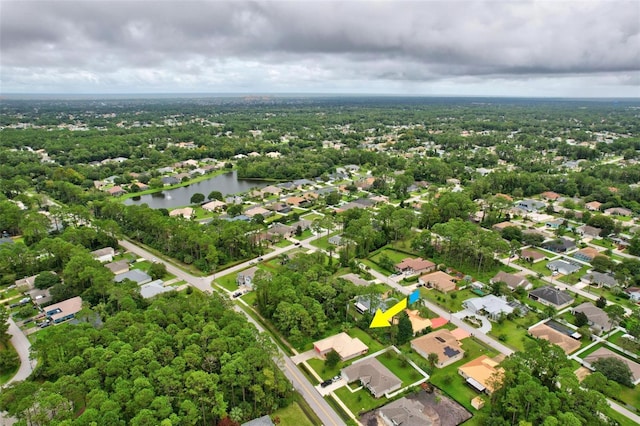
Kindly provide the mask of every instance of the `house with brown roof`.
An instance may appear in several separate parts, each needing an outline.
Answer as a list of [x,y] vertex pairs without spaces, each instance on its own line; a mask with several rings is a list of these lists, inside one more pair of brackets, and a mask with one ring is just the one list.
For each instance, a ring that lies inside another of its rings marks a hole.
[[463,358],[464,351],[455,336],[448,329],[439,329],[411,341],[411,348],[427,360],[430,353],[434,353],[438,356],[438,360],[436,366],[440,368],[444,367]]
[[115,275],[116,275],[129,271],[129,263],[125,260],[122,260],[118,261],[105,264],[104,266],[108,269]]
[[221,211],[227,206],[224,202],[217,200],[213,200],[207,203],[206,203],[201,206],[204,210],[211,211]]
[[45,314],[54,324],[58,324],[69,319],[74,318],[77,313],[82,309],[82,301],[81,297],[77,296],[49,306],[45,308]]
[[491,284],[498,282],[503,282],[508,286],[510,290],[515,291],[518,287],[522,287],[526,290],[530,290],[533,286],[525,277],[519,275],[513,274],[508,273],[503,271],[499,271],[494,277],[489,280]]
[[368,351],[368,347],[358,338],[353,338],[344,332],[328,337],[314,343],[314,349],[319,356],[323,357],[333,350],[340,356],[341,361],[346,361],[364,354]]
[[523,249],[521,252],[520,257],[521,259],[534,263],[538,262],[544,259],[545,259],[545,255],[542,253],[536,250],[530,249]]
[[436,267],[435,263],[428,260],[425,260],[420,257],[416,258],[404,258],[401,262],[394,265],[395,269],[398,273],[403,273],[408,276],[417,274],[426,273],[433,271]]
[[599,211],[602,205],[603,204],[597,201],[593,201],[591,202],[585,203],[585,208],[590,211]]
[[374,357],[356,361],[351,365],[341,370],[341,374],[348,384],[359,380],[361,384],[369,390],[375,398],[379,398],[401,388],[402,381]]
[[495,389],[495,384],[500,382],[501,378],[505,371],[497,365],[500,364],[486,355],[481,355],[481,356],[459,367],[458,372],[466,381],[471,386],[480,392],[485,392],[490,395]]
[[445,293],[455,290],[456,286],[456,279],[450,275],[444,272],[440,271],[437,271],[421,276],[418,281],[421,285],[425,286],[428,288],[433,288]]
[[175,209],[168,213],[170,217],[175,217],[180,216],[187,219],[191,219],[193,215],[194,211],[194,209],[190,207],[184,207],[186,208],[176,209]]
[[576,228],[576,233],[577,233],[582,236],[585,236],[595,238],[599,238],[602,230],[600,228],[594,227],[587,225],[583,225],[581,226]]
[[573,254],[572,256],[577,259],[586,262],[591,262],[596,256],[600,255],[599,251],[596,249],[592,247],[586,247],[581,249],[574,253]]
[[561,197],[561,195],[555,192],[551,191],[546,191],[540,194],[541,198],[542,198],[549,201],[556,201],[557,199]]
[[119,196],[124,194],[127,192],[120,186],[115,186],[111,188],[110,188],[106,191],[109,195],[114,196]]
[[514,223],[509,221],[507,221],[503,222],[497,223],[492,226],[492,229],[499,232],[503,230],[508,227],[518,227],[518,225]]
[[286,202],[289,204],[295,206],[299,206],[308,202],[305,198],[297,196],[293,196],[288,198],[287,197]]
[[253,207],[248,209],[243,213],[247,216],[252,218],[255,216],[259,214],[265,217],[269,216],[273,213],[272,212],[260,206],[255,206]]
[[566,354],[570,354],[580,348],[581,344],[579,340],[575,339],[564,333],[558,331],[545,324],[540,324],[529,329],[529,334],[534,337],[546,340],[560,347]]

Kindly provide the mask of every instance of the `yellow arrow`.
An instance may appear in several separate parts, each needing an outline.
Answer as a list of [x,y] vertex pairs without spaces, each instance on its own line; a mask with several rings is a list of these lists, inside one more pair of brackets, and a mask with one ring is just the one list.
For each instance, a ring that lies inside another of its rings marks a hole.
[[389,309],[383,313],[380,309],[377,310],[371,323],[369,328],[374,328],[389,327],[390,325],[391,318],[399,313],[404,310],[407,306],[407,298],[405,298],[399,302]]

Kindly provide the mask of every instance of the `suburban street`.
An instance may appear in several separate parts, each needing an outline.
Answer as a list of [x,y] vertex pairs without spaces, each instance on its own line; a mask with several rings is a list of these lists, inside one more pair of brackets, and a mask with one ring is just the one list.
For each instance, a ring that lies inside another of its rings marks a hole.
[[9,326],[8,333],[11,334],[11,343],[20,357],[21,364],[13,378],[3,385],[4,388],[12,383],[26,379],[32,372],[36,364],[37,360],[30,360],[29,353],[31,345],[28,339],[12,318],[9,318]]

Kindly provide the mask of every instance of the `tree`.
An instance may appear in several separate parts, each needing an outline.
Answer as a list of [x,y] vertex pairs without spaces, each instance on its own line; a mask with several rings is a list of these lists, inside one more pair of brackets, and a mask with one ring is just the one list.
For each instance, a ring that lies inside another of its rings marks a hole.
[[153,262],[150,266],[148,272],[152,279],[155,280],[162,279],[167,273],[166,265],[162,262]]
[[195,193],[191,196],[190,201],[190,203],[193,204],[200,204],[205,201],[205,196],[201,193]]
[[607,300],[604,296],[600,296],[596,301],[596,303],[595,303],[598,308],[603,309],[607,306]]
[[150,189],[160,189],[164,187],[164,184],[160,178],[151,178],[148,184]]
[[523,235],[521,229],[515,226],[508,226],[503,229],[501,234],[503,238],[510,241],[514,240],[517,241],[521,241],[523,237]]
[[575,315],[575,326],[579,328],[588,324],[589,321],[587,315],[582,312],[576,312]]
[[390,272],[396,271],[395,270],[394,263],[392,259],[384,252],[380,255],[380,256],[377,263],[382,268]]
[[427,355],[427,360],[430,366],[433,368],[436,366],[439,361],[439,358],[437,354],[432,352]]
[[0,342],[6,344],[12,336],[8,332],[9,327],[9,323],[8,321],[10,316],[9,312],[4,307],[0,305]]
[[2,350],[0,353],[0,371],[5,372],[13,371],[15,369],[20,366],[20,359],[16,352],[12,350]]
[[46,289],[60,283],[61,281],[60,277],[56,274],[52,272],[48,271],[44,271],[37,276],[34,281],[34,286],[39,289]]
[[412,326],[411,321],[407,313],[403,311],[400,315],[398,321],[398,332],[396,336],[396,340],[398,345],[402,345],[408,342],[413,336],[413,330]]
[[210,200],[214,200],[222,201],[223,199],[223,195],[220,191],[214,190],[209,193],[208,198]]
[[338,353],[334,350],[331,350],[326,356],[325,365],[329,368],[334,368],[340,361],[340,357]]
[[591,262],[592,267],[595,271],[603,273],[608,271],[614,268],[615,264],[609,257],[602,255],[597,255]]
[[611,327],[614,327],[619,324],[622,319],[623,319],[625,315],[625,311],[623,307],[616,304],[612,304],[604,308],[605,311],[609,317],[610,321]]
[[596,371],[601,373],[608,379],[629,387],[633,387],[632,374],[628,365],[623,361],[617,358],[611,357],[609,358],[600,358],[593,362],[592,365]]

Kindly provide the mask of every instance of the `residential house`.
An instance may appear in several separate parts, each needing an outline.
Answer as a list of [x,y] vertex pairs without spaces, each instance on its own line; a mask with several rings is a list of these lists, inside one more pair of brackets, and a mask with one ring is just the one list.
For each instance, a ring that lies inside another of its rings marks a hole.
[[629,287],[625,289],[625,293],[629,295],[630,300],[633,302],[640,302],[640,287]]
[[436,264],[428,260],[425,260],[420,257],[414,259],[412,258],[404,258],[401,262],[394,265],[395,269],[398,273],[402,273],[408,276],[427,273],[432,271],[436,269]]
[[515,227],[519,228],[519,226],[518,225],[514,223],[509,221],[507,221],[503,222],[497,223],[492,226],[492,229],[499,232],[503,231],[505,228],[510,227]]
[[447,293],[456,289],[456,282],[455,278],[448,274],[444,272],[440,271],[436,271],[429,274],[421,276],[418,280],[419,284],[423,285],[429,288],[434,288],[444,293]]
[[402,381],[397,377],[378,360],[374,358],[368,358],[356,362],[349,366],[341,370],[341,374],[348,384],[359,380],[361,384],[371,392],[375,398],[379,398],[401,388]]
[[134,269],[129,271],[116,275],[113,280],[114,282],[119,283],[127,279],[136,283],[140,285],[148,283],[152,281],[152,278],[145,272],[138,269]]
[[328,238],[328,243],[336,246],[340,246],[342,244],[343,238],[341,235],[334,235]]
[[526,261],[533,263],[535,263],[544,259],[545,259],[545,255],[542,253],[536,250],[530,249],[523,249],[520,254],[520,258]]
[[533,290],[529,294],[529,298],[542,304],[555,307],[557,309],[561,309],[568,306],[575,300],[569,293],[549,286],[544,286]]
[[371,283],[370,282],[363,279],[358,275],[353,273],[349,273],[339,277],[352,283],[357,286],[367,286]]
[[589,271],[579,279],[582,281],[589,284],[596,285],[599,287],[604,287],[611,288],[619,285],[618,281],[616,280],[614,276],[608,274],[595,271]]
[[571,309],[573,314],[582,313],[587,317],[589,325],[596,334],[608,331],[612,328],[612,323],[607,313],[590,302],[585,302]]
[[148,299],[164,293],[174,291],[175,289],[169,286],[164,286],[164,282],[161,280],[156,280],[149,283],[140,286],[139,290],[141,295],[144,299]]
[[295,229],[290,226],[285,225],[280,223],[274,223],[268,228],[267,232],[273,235],[278,235],[284,238],[289,238],[294,235]]
[[131,185],[131,187],[139,191],[144,191],[149,189],[149,186],[145,184],[140,182],[136,182]]
[[526,290],[530,290],[532,288],[532,284],[528,280],[522,276],[508,273],[503,271],[499,271],[494,277],[490,279],[490,283],[502,282],[506,284],[510,290],[515,291],[518,287],[522,287]]
[[505,300],[492,294],[486,295],[486,296],[467,299],[463,302],[463,306],[469,311],[475,314],[484,315],[495,322],[500,319],[502,315],[506,315],[510,314],[515,310]]
[[175,174],[175,178],[179,180],[181,182],[187,180],[191,177],[189,173],[185,172],[181,173],[180,173],[176,175]]
[[601,347],[592,353],[586,356],[583,360],[590,364],[594,363],[597,359],[608,358],[614,358],[620,360],[628,366],[631,373],[631,377],[632,383],[637,384],[640,380],[640,363],[637,362],[627,357],[621,355],[605,347]]
[[557,199],[561,197],[561,195],[555,192],[551,191],[547,191],[540,194],[541,198],[542,198],[549,201],[554,201],[559,200]]
[[576,233],[582,236],[594,238],[599,238],[602,230],[599,228],[586,225],[583,225],[577,228],[576,229]]
[[560,259],[548,262],[546,266],[549,270],[556,272],[563,275],[569,275],[578,271],[581,267],[580,265],[576,264]]
[[253,281],[255,274],[259,269],[255,266],[244,270],[238,273],[236,277],[236,282],[238,286],[244,286],[249,289],[253,289]]
[[223,202],[218,200],[213,200],[209,202],[202,205],[202,209],[209,211],[223,211],[226,207],[226,203]]
[[169,216],[172,217],[182,217],[186,219],[190,219],[192,218],[194,213],[194,209],[190,207],[184,207],[186,208],[175,209],[169,212]]
[[574,253],[573,254],[572,256],[577,259],[586,262],[591,262],[596,256],[600,255],[599,251],[596,249],[592,247],[586,247],[582,249],[581,249]]
[[478,391],[490,394],[495,390],[495,385],[500,382],[504,372],[503,368],[498,367],[499,362],[485,355],[481,355],[481,356],[463,365],[458,368],[458,374],[464,378],[469,385]]
[[311,228],[313,222],[309,220],[303,219],[301,219],[296,222],[290,225],[295,231],[299,226],[302,231],[303,231],[307,230]]
[[375,314],[378,309],[384,312],[391,306],[392,306],[399,301],[394,298],[383,299],[380,295],[373,295],[364,295],[356,296],[354,304],[355,309],[360,313],[363,314],[368,311],[371,314]]
[[248,209],[243,213],[246,215],[252,218],[256,216],[257,215],[261,215],[264,217],[271,216],[272,212],[260,206],[255,206],[253,207]]
[[575,249],[576,246],[574,241],[570,239],[566,238],[560,238],[548,241],[547,241],[542,244],[542,248],[557,253],[563,253]]
[[585,203],[585,208],[590,211],[599,211],[602,205],[603,204],[597,201],[593,201],[591,202]]
[[243,423],[241,426],[274,426],[274,424],[268,414],[263,416],[252,420],[248,422]]
[[630,209],[619,207],[613,207],[605,210],[604,211],[605,214],[608,215],[629,216],[633,215],[632,214],[632,211]]
[[328,337],[314,343],[314,349],[319,356],[323,357],[333,350],[340,356],[341,361],[346,361],[367,353],[368,348],[360,339],[351,337],[344,332],[343,332],[336,335]]
[[535,338],[547,340],[547,341],[560,347],[566,354],[570,354],[580,348],[581,344],[579,340],[559,331],[557,331],[544,323],[533,327],[528,330],[528,333]]
[[106,191],[109,195],[114,196],[119,196],[124,194],[127,192],[120,186],[114,186]]
[[433,420],[424,413],[424,405],[417,400],[403,397],[378,409],[377,413],[380,419],[384,422],[384,426],[431,426],[436,424]]
[[15,285],[18,290],[18,291],[23,292],[30,290],[34,288],[35,288],[35,278],[39,275],[35,275],[27,277],[14,281]]
[[115,251],[112,247],[107,247],[93,251],[90,253],[93,257],[95,259],[101,262],[112,262]]
[[411,348],[427,360],[430,353],[435,353],[438,357],[436,364],[437,368],[442,368],[463,358],[464,351],[456,337],[448,329],[440,329],[420,337],[416,338],[411,341]]
[[104,266],[110,270],[115,275],[116,275],[129,271],[129,263],[125,260],[122,260],[118,261],[105,264]]
[[225,200],[224,200],[227,205],[232,204],[243,204],[244,201],[242,197],[235,195],[233,195],[226,197]]
[[157,172],[162,175],[163,174],[167,174],[175,172],[173,167],[164,167],[162,168],[157,169]]
[[273,185],[269,185],[261,189],[260,193],[261,192],[263,197],[267,197],[273,195],[279,195],[281,194],[283,190],[282,189],[278,187]]
[[82,298],[78,296],[49,306],[45,310],[45,314],[54,324],[58,324],[67,320],[74,318],[77,313],[82,309]]
[[39,289],[35,288],[26,292],[34,303],[40,307],[47,306],[52,301],[52,297],[49,289]]
[[555,218],[557,219],[552,219],[545,222],[545,226],[552,229],[557,229],[564,224],[566,224],[566,220],[562,218]]
[[290,212],[292,207],[285,203],[279,202],[270,205],[266,207],[268,209],[275,212],[282,214],[286,214]]
[[180,182],[176,177],[172,176],[164,176],[166,177],[162,177],[161,180],[164,185],[175,185],[180,183]]
[[535,212],[540,210],[544,208],[546,204],[540,201],[529,199],[525,199],[527,200],[522,200],[516,203],[515,205],[518,209],[519,208],[528,212]]
[[359,198],[355,200],[354,199],[353,203],[357,203],[366,208],[371,207],[373,207],[376,203],[372,199],[366,198]]

